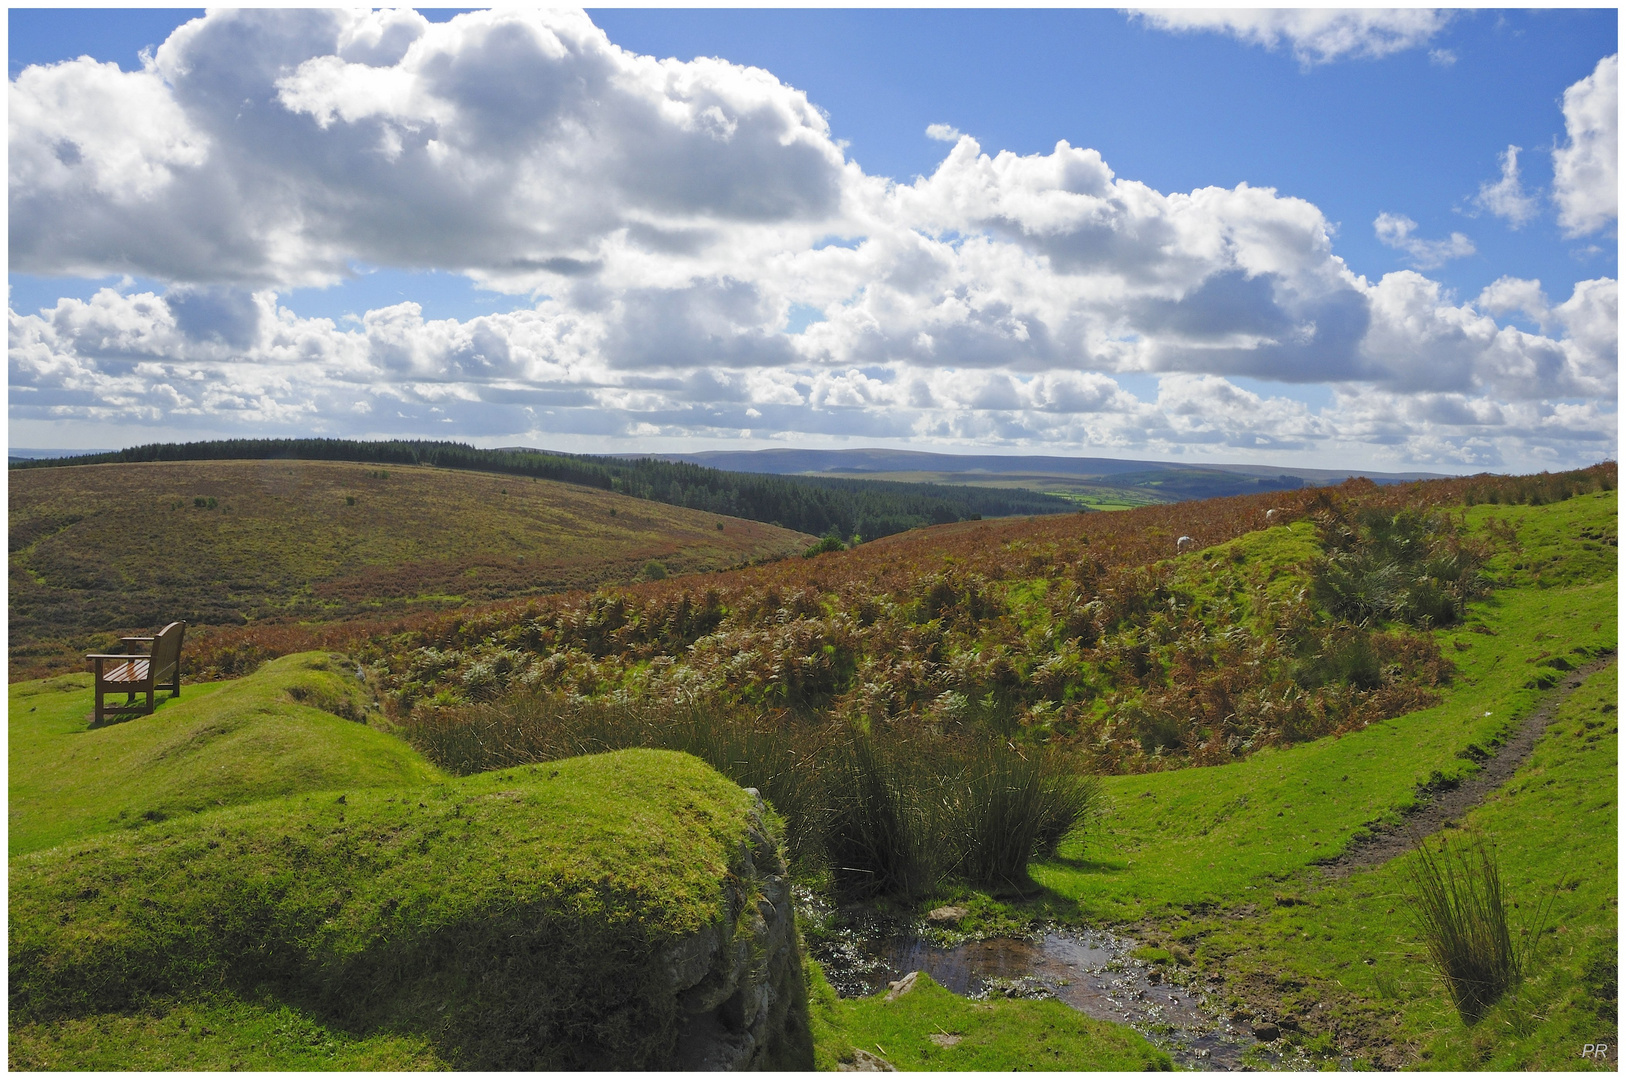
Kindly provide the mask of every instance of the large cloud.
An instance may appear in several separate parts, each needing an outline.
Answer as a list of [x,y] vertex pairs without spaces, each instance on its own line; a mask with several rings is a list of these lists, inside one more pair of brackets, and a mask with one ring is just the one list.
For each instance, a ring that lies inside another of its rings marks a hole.
[[1554,150],[1553,196],[1559,207],[1559,223],[1571,237],[1596,232],[1616,220],[1618,213],[1618,54],[1600,60],[1592,74],[1569,87],[1564,93],[1563,106],[1568,143]]
[[126,73],[87,61],[27,70],[11,85],[11,198],[13,270],[73,274],[96,266],[173,279],[246,285],[326,283],[342,277],[352,263],[451,268],[506,282],[538,282],[594,269],[612,244],[663,252],[706,248],[720,226],[824,221],[837,211],[846,165],[817,109],[764,71],[709,60],[664,63],[617,49],[583,14],[548,10],[480,12],[435,25],[413,13],[249,10],[212,13],[177,30],[143,71]]
[[[1458,304],[1435,282],[1410,270],[1370,283],[1333,254],[1331,225],[1312,203],[1249,184],[1166,194],[1115,174],[1098,152],[1061,142],[1045,154],[986,153],[976,141],[934,124],[953,144],[936,171],[907,185],[865,175],[842,155],[817,108],[768,73],[715,60],[658,61],[619,50],[580,13],[528,9],[473,13],[433,25],[411,12],[265,11],[214,12],[179,29],[138,72],[88,60],[25,69],[11,85],[11,268],[32,273],[137,274],[171,283],[167,292],[112,290],[9,321],[13,421],[135,422],[178,431],[263,430],[484,435],[544,440],[552,433],[980,440],[1074,448],[1305,450],[1361,443],[1442,459],[1476,439],[1508,461],[1527,458],[1552,425],[1480,422],[1546,401],[1612,398],[1615,385],[1615,282],[1584,282],[1555,307],[1536,284],[1499,283],[1475,304]],[[446,269],[533,299],[533,308],[463,321],[425,319],[416,303],[372,310],[355,326],[301,317],[277,303],[287,287],[337,280],[358,265]],[[1396,439],[1352,403],[1399,394],[1470,404],[1413,416],[1417,440]],[[1327,410],[1245,389],[1234,378],[1345,387]],[[1465,238],[1423,242],[1396,216],[1389,233],[1421,265],[1472,248]],[[1564,445],[1576,456],[1613,450],[1591,435]],[[1496,322],[1517,311],[1536,321],[1538,334]],[[1150,376],[1158,389],[1129,392],[1126,379]]]

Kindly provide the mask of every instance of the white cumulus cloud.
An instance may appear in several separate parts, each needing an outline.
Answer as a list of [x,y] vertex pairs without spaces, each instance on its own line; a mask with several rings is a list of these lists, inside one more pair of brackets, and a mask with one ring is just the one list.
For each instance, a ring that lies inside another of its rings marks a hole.
[[1482,183],[1473,201],[1476,206],[1506,220],[1516,229],[1532,220],[1540,210],[1537,198],[1523,189],[1518,166],[1518,156],[1523,148],[1510,144],[1500,158],[1501,176],[1497,181]]
[[1566,89],[1562,102],[1568,143],[1554,150],[1553,198],[1557,204],[1559,224],[1570,237],[1597,232],[1616,220],[1618,211],[1618,54],[1601,59],[1592,73]]
[[1383,212],[1373,221],[1376,238],[1386,246],[1405,252],[1414,266],[1423,269],[1435,268],[1450,260],[1475,254],[1476,248],[1470,239],[1460,232],[1452,232],[1448,238],[1441,240],[1426,240],[1414,235],[1418,224],[1409,217]]
[[[250,431],[343,435],[458,435],[551,445],[614,437],[935,440],[1134,453],[1412,453],[1418,461],[1542,460],[1537,444],[1569,462],[1613,453],[1616,282],[1595,278],[1555,306],[1537,283],[1505,278],[1465,305],[1414,269],[1367,281],[1333,251],[1334,227],[1311,202],[1249,183],[1166,193],[1116,173],[1098,151],[1061,141],[1045,153],[991,152],[945,123],[926,132],[949,143],[932,174],[899,184],[848,162],[816,106],[767,72],[715,60],[661,61],[619,49],[580,12],[526,9],[474,12],[434,25],[414,13],[268,9],[213,12],[180,28],[139,72],[86,60],[23,70],[10,86],[11,268],[33,274],[131,274],[168,284],[151,290],[128,284],[27,315],[8,313],[12,431],[137,425],[162,438]],[[418,303],[390,304],[343,323],[298,315],[282,302],[289,288],[338,280],[359,266],[446,270],[530,300],[517,311],[462,320],[427,318]],[[1422,270],[1475,251],[1467,236],[1421,239],[1411,218],[1381,215],[1377,233]],[[1327,409],[1247,385],[1247,380],[1340,387]],[[1425,394],[1434,405],[1385,415],[1367,404]],[[1329,57],[1375,49],[1325,40]],[[1539,334],[1497,322],[1522,311]],[[1555,442],[1566,417],[1584,434]]]

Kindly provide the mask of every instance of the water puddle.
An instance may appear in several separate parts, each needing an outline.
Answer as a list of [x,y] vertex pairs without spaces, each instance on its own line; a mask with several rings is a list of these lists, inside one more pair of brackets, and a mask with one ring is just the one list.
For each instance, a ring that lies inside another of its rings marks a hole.
[[[1224,1017],[1186,971],[1148,964],[1129,955],[1140,943],[1111,932],[1054,928],[1023,938],[961,939],[919,924],[900,923],[848,908],[831,920],[829,907],[808,912],[833,930],[810,943],[809,950],[842,998],[874,994],[912,970],[922,971],[950,991],[970,997],[1052,997],[1094,1018],[1128,1024],[1173,1056],[1178,1067],[1203,1070],[1235,1070],[1255,1065],[1286,1064],[1257,1043],[1247,1028]],[[1256,1045],[1247,1062],[1242,1055]]]

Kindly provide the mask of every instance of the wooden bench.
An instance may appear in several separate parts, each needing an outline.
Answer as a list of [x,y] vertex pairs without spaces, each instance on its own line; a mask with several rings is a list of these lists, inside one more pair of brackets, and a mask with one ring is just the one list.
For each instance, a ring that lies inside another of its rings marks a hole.
[[[173,698],[178,696],[180,687],[179,660],[185,629],[185,622],[172,622],[153,637],[122,637],[127,650],[124,654],[86,654],[94,666],[95,709],[93,723],[100,725],[107,715],[149,715],[155,711],[155,691],[167,690]],[[126,702],[122,705],[104,704],[104,695],[111,693],[126,693]],[[142,692],[147,696],[144,705],[135,699]],[[147,646],[146,653],[135,651],[143,645]]]

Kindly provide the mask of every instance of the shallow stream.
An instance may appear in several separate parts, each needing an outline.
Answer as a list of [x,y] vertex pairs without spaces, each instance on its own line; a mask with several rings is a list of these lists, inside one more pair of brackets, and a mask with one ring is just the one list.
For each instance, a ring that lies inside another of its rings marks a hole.
[[1102,930],[1051,928],[1024,938],[962,938],[919,924],[901,923],[849,908],[832,919],[831,909],[814,904],[808,914],[833,930],[815,938],[809,949],[840,997],[858,997],[876,993],[912,970],[922,971],[948,990],[971,997],[1052,997],[1094,1018],[1128,1024],[1172,1055],[1179,1068],[1232,1071],[1254,1065],[1289,1065],[1257,1041],[1245,1025],[1234,1023],[1209,1004],[1207,993],[1182,970],[1169,971],[1130,956],[1140,943]]

